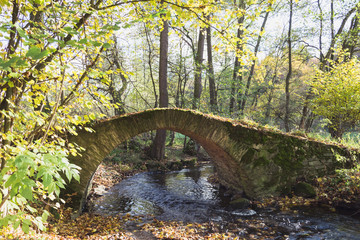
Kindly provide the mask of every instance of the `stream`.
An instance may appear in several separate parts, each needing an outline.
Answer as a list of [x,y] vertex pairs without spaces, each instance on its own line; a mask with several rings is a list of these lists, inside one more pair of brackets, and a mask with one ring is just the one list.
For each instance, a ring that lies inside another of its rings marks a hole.
[[[282,211],[273,208],[263,209],[233,209],[229,204],[230,199],[207,180],[213,173],[213,167],[209,165],[204,165],[196,168],[167,172],[146,172],[137,174],[119,183],[113,187],[97,201],[94,207],[94,212],[100,214],[111,215],[127,213],[133,215],[153,215],[159,220],[170,220],[188,222],[217,222],[226,228],[227,224],[243,222],[255,220],[276,230],[277,239],[282,239],[285,235],[289,239],[360,239],[360,220],[346,215],[331,212],[321,208],[303,207],[294,211]],[[242,236],[241,230],[238,236]]]

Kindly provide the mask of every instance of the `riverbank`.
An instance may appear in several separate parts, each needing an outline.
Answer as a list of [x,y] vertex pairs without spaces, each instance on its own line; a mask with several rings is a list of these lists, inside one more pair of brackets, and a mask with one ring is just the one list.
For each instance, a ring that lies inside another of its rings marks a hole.
[[[175,149],[171,149],[172,154],[167,161],[162,163],[146,160],[142,152],[129,151],[123,149],[121,153],[122,157],[118,159],[116,154],[108,157],[99,167],[94,177],[88,201],[89,211],[76,219],[71,219],[71,209],[60,208],[59,213],[59,219],[53,218],[47,227],[47,233],[42,233],[34,229],[26,237],[19,229],[15,232],[4,231],[5,237],[1,239],[147,239],[241,239],[285,239],[289,236],[285,234],[279,236],[279,227],[265,222],[261,219],[247,219],[241,218],[235,223],[225,225],[220,222],[188,223],[169,221],[165,222],[156,220],[151,216],[139,216],[135,217],[130,215],[102,216],[91,213],[91,203],[100,197],[115,184],[126,178],[143,171],[150,169],[155,170],[177,169],[195,164],[194,157],[181,153]],[[347,181],[340,181],[336,175],[315,179],[313,183],[318,195],[314,198],[306,198],[297,196],[265,199],[261,201],[250,201],[248,206],[258,211],[267,210],[295,213],[302,207],[310,208],[322,206],[327,211],[340,211],[341,201],[333,196],[338,193],[333,185],[338,183],[338,190],[344,190],[347,185]],[[357,210],[350,200],[357,198],[349,193],[344,195],[348,205],[348,215],[358,214]],[[333,183],[329,184],[330,179]]]

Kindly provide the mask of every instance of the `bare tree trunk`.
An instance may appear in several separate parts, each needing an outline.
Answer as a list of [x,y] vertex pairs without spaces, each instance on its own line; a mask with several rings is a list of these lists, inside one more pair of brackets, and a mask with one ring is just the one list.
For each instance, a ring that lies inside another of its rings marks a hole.
[[286,96],[285,105],[285,112],[284,123],[286,132],[290,132],[289,122],[290,108],[289,110],[290,100],[290,81],[292,74],[292,45],[291,36],[292,26],[293,6],[293,0],[290,0],[290,10],[289,21],[288,40],[287,38],[288,44],[288,73],[285,80],[285,92]]
[[305,128],[306,120],[310,110],[309,109],[308,104],[309,106],[308,101],[310,100],[311,96],[311,91],[310,89],[306,96],[302,112],[302,114],[299,125],[299,129],[301,130],[305,130]]
[[[237,92],[242,89],[242,73],[238,73],[241,68],[240,59],[238,55],[239,53],[243,51],[243,46],[242,39],[244,31],[242,29],[245,19],[245,15],[244,12],[242,16],[238,18],[238,21],[239,27],[237,31],[237,36],[238,40],[236,48],[237,53],[236,53],[234,65],[233,76],[231,84],[231,92],[230,97],[229,112],[230,114],[234,112],[235,110],[235,99],[239,99],[238,100],[239,103],[242,98],[241,93]],[[240,0],[239,3],[238,8],[244,10],[245,8],[245,0]]]
[[334,22],[334,0],[331,0],[330,8],[331,12],[330,14],[331,28],[331,39],[334,39],[335,37]]
[[357,12],[353,17],[347,34],[348,34],[344,41],[342,45],[342,49],[347,51],[349,54],[349,56],[345,57],[345,61],[352,58],[353,57],[356,50],[357,41],[354,39],[358,38],[360,31],[359,23],[360,15],[360,7],[359,9],[358,7]]
[[177,88],[175,98],[175,105],[176,107],[180,107],[180,96],[182,92],[182,72],[183,66],[182,61],[183,56],[182,51],[182,42],[180,41],[179,45],[180,49],[179,54],[179,68],[177,73],[178,77]]
[[195,58],[195,71],[194,88],[194,92],[192,108],[194,109],[198,109],[200,105],[200,100],[202,89],[202,75],[201,77],[202,70],[202,66],[204,47],[205,40],[204,29],[200,27],[198,42],[197,52]]
[[216,112],[217,110],[217,98],[216,91],[215,80],[213,64],[212,50],[211,35],[211,29],[212,28],[208,27],[206,29],[207,36],[206,37],[207,41],[207,45],[208,65],[208,71],[209,85],[210,101],[210,105],[211,111]]
[[321,63],[323,61],[323,57],[322,46],[323,45],[322,41],[323,31],[323,16],[324,18],[323,12],[321,6],[320,0],[317,1],[319,10],[320,18],[320,26],[319,43],[320,60]]
[[229,113],[232,114],[234,112],[236,91],[236,84],[238,77],[239,65],[238,57],[235,57],[235,61],[234,65],[233,76],[231,84],[230,100],[229,105]]
[[[252,63],[249,75],[247,80],[247,84],[245,89],[245,93],[243,99],[241,103],[241,107],[240,112],[241,110],[241,115],[243,115],[246,103],[247,97],[248,99],[248,94],[250,87],[251,81],[253,76],[256,63],[256,60],[253,60]],[[256,57],[259,50],[260,44],[261,43],[262,33],[265,28],[266,23],[270,12],[271,11],[267,11],[266,13],[261,27],[260,30],[254,52],[255,56]]]
[[[168,51],[168,22],[164,20],[163,25],[163,29],[160,34],[160,49],[159,72],[159,103],[160,107],[168,107],[168,100],[167,77],[167,73]],[[158,160],[163,160],[165,155],[166,130],[161,129],[157,130],[155,138],[153,144],[151,153],[151,157],[152,157]]]
[[[16,97],[16,86],[11,86],[9,85],[6,90],[6,93],[0,105],[0,110],[4,110],[6,114],[0,113],[1,120],[3,120],[2,130],[4,134],[8,134],[8,133],[12,128],[13,122],[11,118],[8,114],[10,110],[10,104]],[[14,25],[18,20],[18,15],[20,8],[18,1],[14,0],[12,2],[13,6],[12,15],[12,22],[11,20],[12,25],[7,48],[7,57],[9,57],[15,52],[16,36],[16,28]],[[3,139],[1,146],[2,148],[12,143],[7,139]],[[0,170],[4,169],[6,162],[5,157],[1,157],[1,165]],[[12,78],[10,80],[13,84],[16,80]],[[4,76],[9,75],[5,71]]]
[[158,97],[157,95],[155,82],[153,74],[152,63],[152,50],[151,41],[148,30],[146,26],[144,26],[145,28],[146,39],[148,44],[148,52],[149,50],[148,57],[148,63],[150,72],[150,76],[152,83],[155,100],[155,102],[154,107],[157,108],[158,106]]

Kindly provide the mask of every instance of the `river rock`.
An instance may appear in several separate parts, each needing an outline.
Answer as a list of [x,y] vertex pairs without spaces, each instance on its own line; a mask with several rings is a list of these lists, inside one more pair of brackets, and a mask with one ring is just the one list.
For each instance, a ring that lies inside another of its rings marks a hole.
[[233,208],[244,209],[249,207],[250,205],[250,200],[245,198],[240,198],[236,199],[230,202],[230,204]]
[[233,215],[238,216],[252,216],[257,214],[256,211],[255,211],[251,209],[244,209],[242,210],[236,210],[230,213]]
[[106,187],[102,185],[100,185],[94,189],[94,194],[99,195],[97,196],[101,196],[104,195],[107,191]]
[[294,194],[297,196],[305,197],[307,198],[311,198],[316,196],[316,192],[313,186],[309,184],[304,182],[299,182],[301,183],[297,183],[294,187]]

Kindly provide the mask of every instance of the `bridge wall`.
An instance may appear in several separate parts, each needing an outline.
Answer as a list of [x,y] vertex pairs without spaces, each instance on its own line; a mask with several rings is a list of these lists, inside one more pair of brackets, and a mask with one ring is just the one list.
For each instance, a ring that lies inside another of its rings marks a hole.
[[261,198],[288,192],[297,178],[310,178],[334,171],[340,164],[334,157],[333,151],[345,156],[349,155],[347,150],[334,145],[329,145],[299,137],[243,125],[231,120],[202,114],[191,110],[173,109],[153,109],[142,112],[125,115],[97,122],[91,125],[95,132],[91,133],[80,129],[77,136],[71,136],[68,140],[86,149],[80,156],[72,157],[71,162],[81,167],[81,183],[74,182],[70,183],[67,189],[68,193],[76,192],[78,196],[73,199],[73,204],[82,208],[91,178],[99,165],[108,154],[122,142],[144,132],[159,129],[173,130],[193,138],[205,149],[212,158],[222,184],[235,189],[244,191],[247,196],[253,198]]

